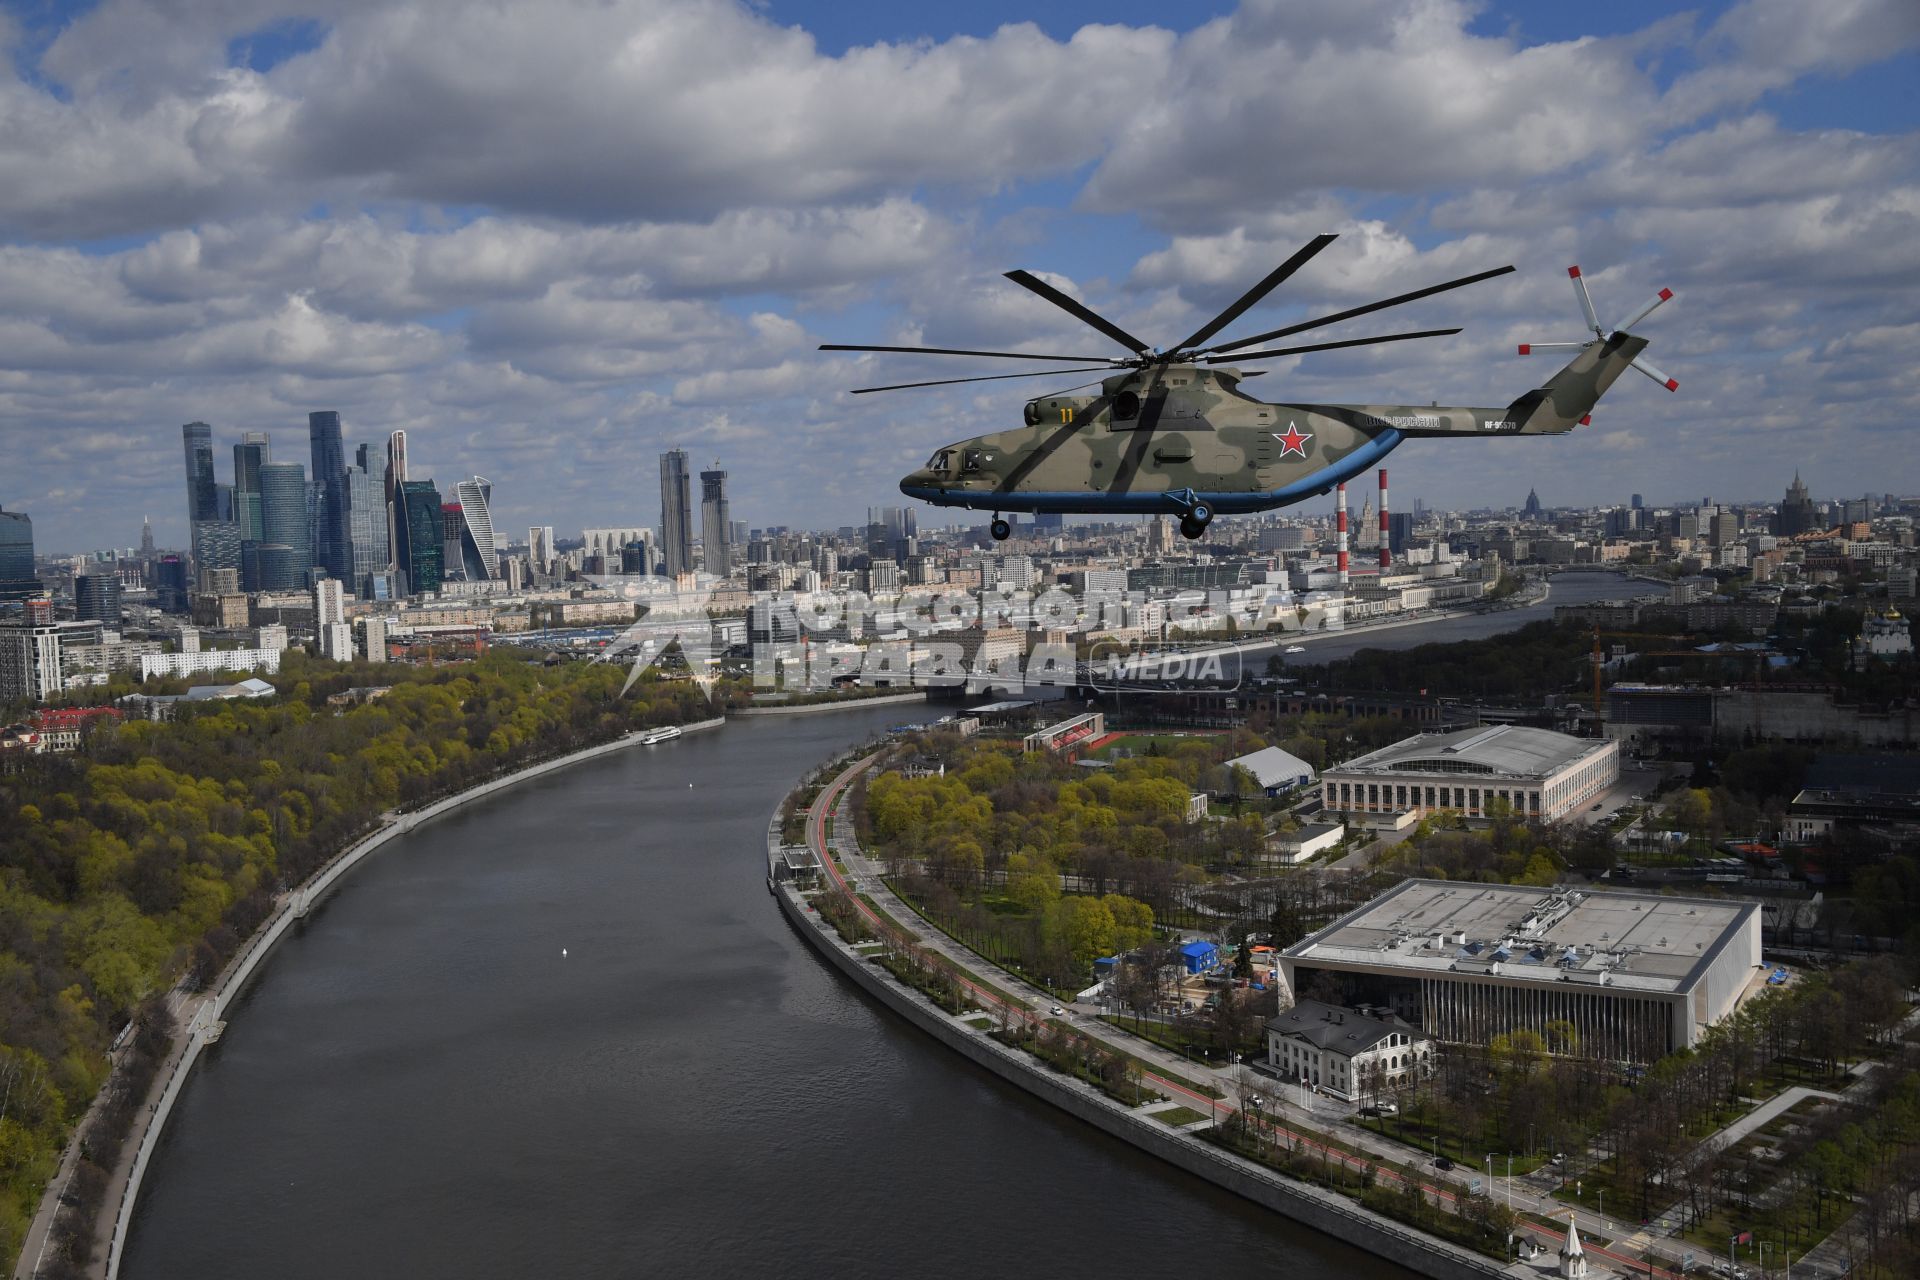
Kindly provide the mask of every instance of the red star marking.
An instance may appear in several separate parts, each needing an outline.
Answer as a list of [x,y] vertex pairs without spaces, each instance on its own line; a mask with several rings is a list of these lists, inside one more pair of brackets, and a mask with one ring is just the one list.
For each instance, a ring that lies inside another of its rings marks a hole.
[[1306,442],[1313,438],[1311,433],[1300,433],[1296,424],[1290,423],[1288,431],[1284,436],[1274,432],[1274,437],[1283,447],[1282,458],[1292,453],[1299,453],[1304,459]]

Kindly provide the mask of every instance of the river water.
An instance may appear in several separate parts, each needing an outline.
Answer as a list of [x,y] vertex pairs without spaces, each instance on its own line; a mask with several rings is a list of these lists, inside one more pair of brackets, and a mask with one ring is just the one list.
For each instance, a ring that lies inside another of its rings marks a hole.
[[[635,748],[475,803],[392,843],[346,879],[225,1014],[231,1025],[184,1090],[146,1178],[122,1270],[126,1277],[352,1277],[899,1276],[1215,1274],[1279,1267],[1300,1279],[1404,1277],[1403,1270],[1262,1210],[1142,1155],[985,1074],[857,994],[793,934],[764,889],[764,825],[786,787],[821,759],[915,713],[910,705],[810,716],[752,718],[655,748]],[[1417,644],[1432,632],[1419,626],[1377,636],[1379,644]]]

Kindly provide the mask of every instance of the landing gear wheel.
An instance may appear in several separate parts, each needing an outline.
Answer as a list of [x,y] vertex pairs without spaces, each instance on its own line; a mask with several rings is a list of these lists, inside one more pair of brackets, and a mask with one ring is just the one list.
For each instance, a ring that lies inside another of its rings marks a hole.
[[1011,524],[1003,518],[995,517],[990,524],[990,534],[995,541],[1004,541],[1011,536]]
[[1197,520],[1192,515],[1181,517],[1180,526],[1180,532],[1187,540],[1196,540],[1204,536],[1208,527],[1207,523]]

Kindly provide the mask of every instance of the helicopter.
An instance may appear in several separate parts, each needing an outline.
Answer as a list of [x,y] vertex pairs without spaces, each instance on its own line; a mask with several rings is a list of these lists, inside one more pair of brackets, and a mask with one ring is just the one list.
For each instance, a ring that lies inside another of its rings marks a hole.
[[1012,531],[1002,513],[1175,514],[1186,539],[1202,538],[1216,515],[1248,513],[1288,506],[1318,495],[1373,466],[1406,439],[1558,435],[1588,422],[1596,401],[1630,367],[1673,391],[1679,384],[1641,358],[1648,340],[1629,331],[1675,294],[1666,287],[1627,321],[1610,328],[1600,323],[1579,266],[1568,268],[1590,339],[1520,345],[1519,354],[1567,349],[1577,354],[1545,383],[1501,407],[1266,402],[1247,393],[1242,384],[1266,371],[1243,369],[1246,363],[1308,353],[1454,335],[1456,327],[1275,347],[1276,340],[1504,275],[1516,267],[1503,266],[1228,342],[1208,343],[1338,237],[1330,233],[1317,236],[1186,339],[1165,351],[1146,343],[1028,271],[1012,270],[1005,275],[1128,350],[1125,356],[1060,355],[931,347],[822,344],[822,351],[962,356],[1078,364],[1082,366],[858,388],[852,394],[1112,370],[1089,395],[1090,384],[1026,401],[1022,426],[944,446],[899,483],[903,494],[935,505],[992,511],[991,537],[1004,541]]

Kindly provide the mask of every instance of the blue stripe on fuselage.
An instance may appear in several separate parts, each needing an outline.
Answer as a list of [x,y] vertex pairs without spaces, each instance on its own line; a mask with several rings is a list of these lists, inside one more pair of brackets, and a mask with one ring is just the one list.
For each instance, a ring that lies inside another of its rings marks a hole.
[[[1124,493],[1021,491],[996,492],[950,491],[931,486],[910,486],[904,483],[900,487],[904,495],[936,505],[1014,513],[1139,514],[1183,514],[1188,508],[1187,493],[1156,491]],[[1388,428],[1369,440],[1366,444],[1327,467],[1280,489],[1260,492],[1198,492],[1192,496],[1222,514],[1246,514],[1291,505],[1326,491],[1377,463],[1406,438],[1396,429]]]

